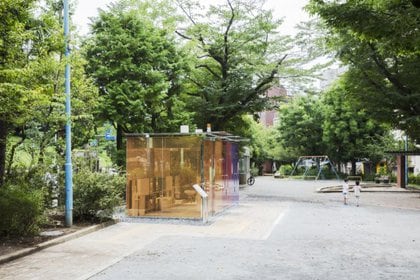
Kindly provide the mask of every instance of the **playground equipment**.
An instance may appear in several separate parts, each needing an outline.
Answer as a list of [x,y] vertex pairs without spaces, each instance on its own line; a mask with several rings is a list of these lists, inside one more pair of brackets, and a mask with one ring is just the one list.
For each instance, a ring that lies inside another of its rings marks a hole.
[[323,175],[322,170],[323,166],[328,165],[330,165],[331,169],[334,173],[335,174],[337,179],[339,179],[339,177],[333,165],[328,156],[324,155],[320,155],[322,156],[300,156],[295,166],[290,175],[291,176],[293,175],[296,170],[299,166],[304,166],[305,168],[304,175],[303,173],[303,178],[308,177],[307,174],[312,167],[316,166],[317,168],[317,177],[316,175],[315,180],[319,179],[320,175]]

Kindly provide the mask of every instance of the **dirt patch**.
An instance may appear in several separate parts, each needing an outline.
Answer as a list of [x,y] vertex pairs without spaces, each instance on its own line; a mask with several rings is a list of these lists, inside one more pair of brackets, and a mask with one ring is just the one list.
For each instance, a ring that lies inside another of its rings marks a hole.
[[74,223],[72,227],[67,227],[63,225],[64,216],[58,215],[50,215],[48,224],[43,227],[40,231],[38,235],[34,236],[18,237],[0,237],[0,256],[6,255],[17,251],[22,249],[35,247],[40,244],[47,241],[67,235],[83,229],[93,225],[96,223],[89,223],[85,222],[79,223]]

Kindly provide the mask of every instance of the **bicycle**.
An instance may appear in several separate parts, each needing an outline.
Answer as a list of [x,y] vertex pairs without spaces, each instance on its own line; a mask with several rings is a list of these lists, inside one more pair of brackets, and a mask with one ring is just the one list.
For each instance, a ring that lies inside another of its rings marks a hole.
[[247,180],[247,184],[250,186],[252,186],[255,182],[255,178],[251,175]]

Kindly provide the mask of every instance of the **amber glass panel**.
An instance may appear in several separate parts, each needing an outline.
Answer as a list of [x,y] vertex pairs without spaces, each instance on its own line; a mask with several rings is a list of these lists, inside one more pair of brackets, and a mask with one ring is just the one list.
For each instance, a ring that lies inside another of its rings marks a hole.
[[[148,159],[148,154],[149,150],[147,148],[148,142],[146,138],[134,137],[127,138],[127,193],[127,198],[126,196],[128,214],[132,216],[137,216],[145,213],[145,201],[144,196],[148,194],[149,182],[149,177],[150,163]],[[148,193],[145,193],[146,189]]]
[[210,213],[215,213],[219,212],[224,209],[223,202],[223,198],[225,183],[224,185],[223,168],[223,143],[220,139],[213,142],[213,179],[211,183],[210,192],[211,201],[209,201],[209,209]]
[[127,140],[127,213],[131,216],[149,216],[164,217],[197,218],[201,217],[201,198],[192,187],[194,184],[201,184],[201,147],[202,141],[201,137],[193,136],[156,136],[154,137],[129,137]]

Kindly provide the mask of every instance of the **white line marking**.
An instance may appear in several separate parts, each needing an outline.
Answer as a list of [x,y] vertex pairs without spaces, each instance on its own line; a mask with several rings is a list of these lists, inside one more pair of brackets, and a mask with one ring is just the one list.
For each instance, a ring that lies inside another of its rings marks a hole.
[[279,223],[281,220],[285,215],[289,208],[288,206],[287,208],[282,211],[278,216],[271,226],[270,228],[262,238],[264,240],[268,239],[274,229]]

